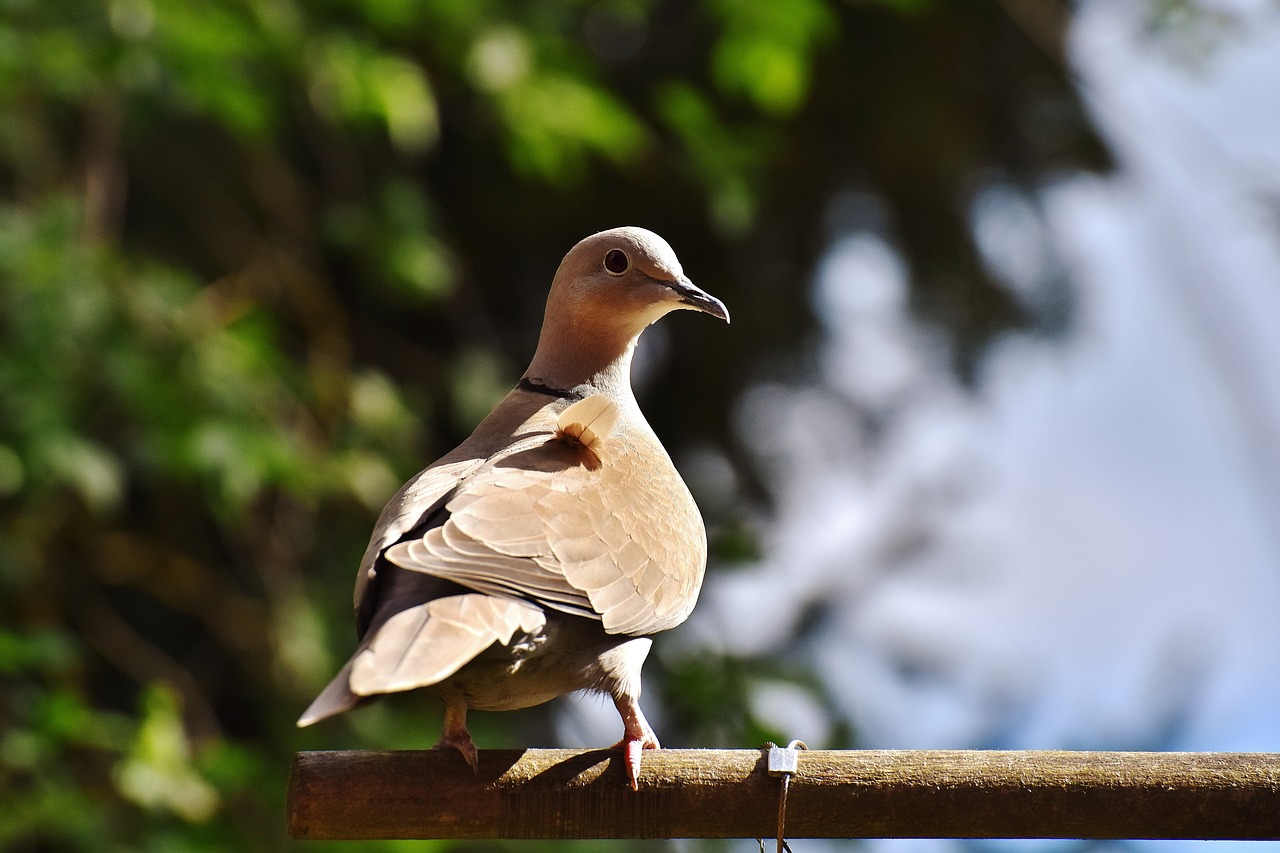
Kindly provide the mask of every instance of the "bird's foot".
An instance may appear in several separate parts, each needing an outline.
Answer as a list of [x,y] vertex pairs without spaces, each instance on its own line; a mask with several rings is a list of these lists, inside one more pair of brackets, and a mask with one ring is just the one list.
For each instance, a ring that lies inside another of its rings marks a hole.
[[469,734],[464,731],[461,736],[444,736],[434,745],[433,749],[441,749],[452,748],[457,750],[474,772],[478,774],[478,750]]
[[623,750],[623,764],[632,790],[638,790],[638,780],[643,749],[660,749],[660,744],[655,733],[644,717],[634,696],[615,697],[615,703],[624,722],[624,737],[611,748]]
[[478,751],[466,726],[466,704],[450,704],[446,706],[442,735],[439,741],[434,745],[435,749],[453,748],[457,750],[475,773],[478,774]]
[[611,748],[623,751],[623,765],[633,791],[638,790],[638,782],[643,749],[657,749],[661,746],[650,729],[647,738],[634,739],[626,736]]

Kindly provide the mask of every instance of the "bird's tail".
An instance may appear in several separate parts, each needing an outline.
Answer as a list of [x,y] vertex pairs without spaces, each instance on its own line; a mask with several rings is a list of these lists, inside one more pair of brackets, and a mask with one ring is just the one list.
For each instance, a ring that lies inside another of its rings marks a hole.
[[308,726],[316,722],[352,709],[367,699],[351,691],[348,683],[353,663],[349,661],[309,706],[296,723],[299,728]]

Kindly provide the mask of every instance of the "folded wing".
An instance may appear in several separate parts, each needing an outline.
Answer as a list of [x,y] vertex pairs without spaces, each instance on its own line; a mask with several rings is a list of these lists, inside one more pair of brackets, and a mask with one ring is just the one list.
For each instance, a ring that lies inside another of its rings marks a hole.
[[579,410],[591,417],[584,430],[604,465],[593,467],[563,435],[565,424],[539,444],[494,461],[467,479],[447,500],[442,524],[386,550],[386,559],[404,569],[431,574],[492,595],[535,601],[547,607],[600,620],[608,633],[642,635],[678,625],[690,612],[700,587],[706,540],[687,492],[660,445],[629,442],[609,433],[617,414],[593,405]]

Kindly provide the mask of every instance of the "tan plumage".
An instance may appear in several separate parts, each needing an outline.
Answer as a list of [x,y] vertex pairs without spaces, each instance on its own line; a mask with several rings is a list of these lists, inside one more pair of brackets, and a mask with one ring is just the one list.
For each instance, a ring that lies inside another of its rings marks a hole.
[[640,228],[619,228],[584,239],[565,256],[553,281],[537,351],[524,377],[463,444],[405,484],[383,510],[357,575],[355,604],[360,641],[355,655],[298,720],[301,727],[353,707],[371,696],[422,687],[440,695],[447,709],[441,746],[455,746],[474,767],[477,753],[464,724],[467,709],[504,710],[535,705],[576,689],[609,693],[623,718],[625,760],[635,787],[641,748],[659,745],[639,707],[640,670],[653,634],[684,622],[696,602],[705,566],[706,542],[701,518],[686,487],[634,401],[629,376],[631,355],[642,329],[671,310],[690,307],[729,320],[724,305],[690,283],[665,240]]
[[592,472],[602,465],[601,455],[604,451],[604,439],[612,430],[620,416],[619,408],[605,394],[595,394],[571,405],[558,415],[556,436],[577,447],[582,465]]

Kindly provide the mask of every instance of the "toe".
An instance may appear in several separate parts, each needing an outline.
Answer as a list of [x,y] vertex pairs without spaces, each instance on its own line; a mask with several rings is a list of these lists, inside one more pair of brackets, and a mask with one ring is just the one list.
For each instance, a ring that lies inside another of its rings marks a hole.
[[639,737],[625,737],[613,746],[613,749],[621,750],[623,754],[623,765],[632,790],[638,790],[638,781],[642,758],[643,749],[656,749],[661,747],[651,730],[643,736]]
[[444,749],[449,748],[456,749],[471,768],[474,773],[478,773],[478,749],[468,734],[463,737],[445,737],[435,744],[434,749]]

